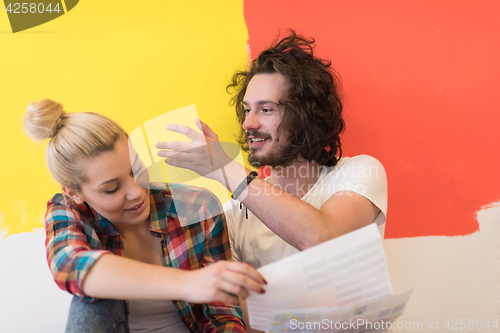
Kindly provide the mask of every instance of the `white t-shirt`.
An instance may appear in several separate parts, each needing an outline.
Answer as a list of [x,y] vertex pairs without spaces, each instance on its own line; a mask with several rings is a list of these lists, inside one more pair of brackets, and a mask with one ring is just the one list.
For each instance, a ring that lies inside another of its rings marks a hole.
[[[379,160],[367,155],[360,155],[351,158],[347,157],[341,158],[335,167],[324,167],[317,181],[301,199],[318,209],[333,195],[345,191],[355,192],[365,197],[378,207],[380,211],[373,222],[377,224],[383,238],[387,209],[387,182],[385,170]],[[239,200],[230,200],[224,205],[233,260],[245,262],[256,268],[263,266],[298,252],[300,251],[287,243],[272,231],[243,205],[241,209]]]

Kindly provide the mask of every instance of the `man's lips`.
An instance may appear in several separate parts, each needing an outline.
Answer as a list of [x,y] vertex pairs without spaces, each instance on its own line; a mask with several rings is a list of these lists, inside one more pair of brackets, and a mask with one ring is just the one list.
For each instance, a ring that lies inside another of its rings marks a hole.
[[257,131],[252,131],[254,132],[248,132],[246,133],[248,142],[250,146],[254,146],[256,147],[261,145],[265,143],[266,142],[271,140],[271,138],[268,134],[264,133],[261,133]]
[[270,139],[266,138],[249,138],[249,142],[251,143],[255,143],[262,142]]
[[268,142],[271,140],[269,138],[257,137],[250,137],[248,138],[249,148],[254,149],[260,148]]

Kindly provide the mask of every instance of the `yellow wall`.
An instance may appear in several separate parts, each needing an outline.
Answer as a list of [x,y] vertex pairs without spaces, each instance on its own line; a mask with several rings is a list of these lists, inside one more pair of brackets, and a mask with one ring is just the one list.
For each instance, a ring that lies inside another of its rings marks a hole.
[[247,64],[246,46],[248,37],[243,16],[243,1],[156,1],[140,2],[84,0],[68,13],[54,20],[34,28],[12,34],[6,12],[0,11],[0,109],[2,117],[0,124],[0,136],[2,161],[0,176],[0,233],[2,237],[42,227],[46,201],[60,188],[52,178],[45,163],[45,143],[39,144],[32,142],[22,131],[22,119],[29,103],[45,98],[51,98],[63,104],[68,112],[90,111],[103,114],[117,121],[129,132],[144,122],[162,113],[192,104],[196,104],[200,118],[209,124],[222,140],[233,141],[238,127],[225,87],[236,68],[244,68]]

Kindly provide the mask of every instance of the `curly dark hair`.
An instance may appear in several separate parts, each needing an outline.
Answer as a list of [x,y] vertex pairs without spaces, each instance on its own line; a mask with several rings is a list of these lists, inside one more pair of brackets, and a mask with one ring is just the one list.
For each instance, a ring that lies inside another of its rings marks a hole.
[[[226,90],[235,94],[231,101],[235,108],[240,124],[244,123],[246,115],[245,108],[242,103],[249,83],[254,75],[279,73],[285,77],[290,84],[290,88],[285,96],[278,103],[286,108],[282,120],[278,128],[277,138],[284,128],[290,131],[290,148],[286,152],[292,159],[296,159],[300,156],[309,161],[314,161],[322,165],[335,166],[342,153],[340,135],[345,128],[345,124],[342,118],[341,84],[340,77],[331,66],[331,62],[314,56],[315,40],[303,37],[290,30],[288,36],[278,41],[279,35],[268,49],[261,52],[253,62],[249,71],[239,71],[234,74]],[[244,151],[248,152],[249,148],[245,131],[242,127],[238,142]]]

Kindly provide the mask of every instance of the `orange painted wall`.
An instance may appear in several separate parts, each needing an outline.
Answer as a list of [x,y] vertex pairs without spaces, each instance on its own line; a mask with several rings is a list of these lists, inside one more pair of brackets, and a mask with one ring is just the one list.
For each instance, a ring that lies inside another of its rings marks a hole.
[[253,0],[245,2],[244,11],[251,51],[254,57],[274,39],[278,31],[284,31],[289,27],[304,35],[316,38],[319,56],[331,60],[343,79],[345,94],[345,116],[347,128],[343,136],[344,156],[351,156],[363,153],[375,156],[384,164],[388,175],[389,191],[389,210],[385,238],[396,238],[438,235],[450,236],[471,234],[478,230],[476,212],[485,206],[500,201],[500,132],[500,100],[495,92],[500,86],[500,36],[500,1],[403,1],[391,0],[369,1],[315,1]]

